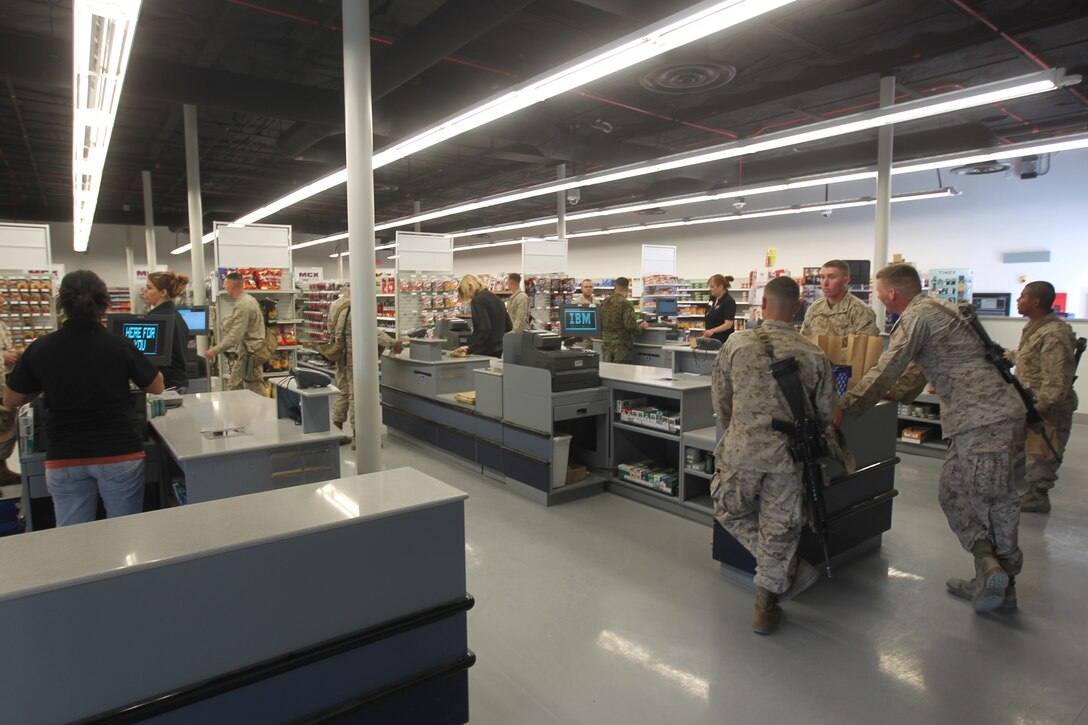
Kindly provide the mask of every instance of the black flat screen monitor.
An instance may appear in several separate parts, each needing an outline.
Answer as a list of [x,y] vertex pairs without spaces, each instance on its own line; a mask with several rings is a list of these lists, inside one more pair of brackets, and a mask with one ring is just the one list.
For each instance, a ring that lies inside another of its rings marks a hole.
[[599,311],[597,307],[586,305],[564,305],[561,309],[561,335],[565,337],[580,337],[584,338],[595,337],[601,335]]
[[208,310],[208,306],[177,307],[177,311],[185,322],[188,328],[190,335],[201,335],[209,333]]
[[678,312],[678,304],[676,299],[662,299],[656,299],[656,306],[655,310],[656,314],[666,316],[675,316]]
[[107,327],[110,331],[128,338],[153,366],[162,367],[169,365],[171,360],[175,318],[168,316],[121,314],[109,314],[107,318]]

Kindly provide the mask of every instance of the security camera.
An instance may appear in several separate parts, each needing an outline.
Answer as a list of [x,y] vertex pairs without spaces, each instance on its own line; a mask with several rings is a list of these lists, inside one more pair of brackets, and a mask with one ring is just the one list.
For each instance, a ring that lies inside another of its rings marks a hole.
[[580,202],[581,198],[580,188],[573,188],[566,191],[566,197],[568,204],[572,205],[576,205]]
[[738,211],[742,209],[747,205],[746,201],[744,197],[737,197],[731,205]]
[[820,212],[822,217],[827,218],[832,216],[833,210],[831,209],[825,209]]

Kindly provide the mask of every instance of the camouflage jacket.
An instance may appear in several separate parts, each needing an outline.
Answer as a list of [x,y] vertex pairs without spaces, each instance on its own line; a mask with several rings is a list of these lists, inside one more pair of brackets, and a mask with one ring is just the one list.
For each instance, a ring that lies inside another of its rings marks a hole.
[[507,301],[507,311],[512,323],[512,332],[523,332],[531,329],[531,313],[529,307],[529,299],[527,294],[521,290],[517,290]]
[[216,354],[231,352],[239,353],[252,352],[264,341],[265,329],[264,322],[260,307],[255,298],[244,292],[235,300],[231,315],[222,322],[220,339],[213,349]]
[[802,335],[832,335],[845,336],[851,334],[879,335],[880,331],[877,325],[875,312],[871,307],[849,292],[837,305],[832,306],[826,298],[819,299],[808,308],[801,329]]
[[919,294],[909,303],[891,333],[888,349],[882,354],[877,363],[839,402],[855,418],[873,407],[888,392],[894,400],[910,402],[925,388],[926,379],[933,383],[941,402],[941,421],[945,437],[969,431],[982,426],[1024,416],[1025,409],[1017,393],[984,358],[983,343],[950,303]]
[[1071,327],[1052,313],[1037,321],[1029,322],[1023,329],[1018,349],[1011,354],[1010,358],[1016,365],[1016,373],[1022,384],[1035,394],[1037,410],[1044,416],[1054,408],[1068,409],[1077,407],[1077,397],[1073,389],[1073,379],[1075,371],[1075,335]]
[[[714,453],[725,466],[743,470],[773,473],[790,473],[799,470],[790,453],[786,435],[772,430],[772,419],[791,422],[793,417],[785,396],[770,370],[771,360],[755,328],[732,334],[717,356],[712,374],[712,402],[720,424],[726,430]],[[824,429],[830,424],[836,409],[836,394],[830,361],[819,348],[794,331],[792,323],[766,319],[761,327],[770,339],[777,360],[793,356],[797,361],[804,390],[809,394],[813,412]]]
[[613,294],[599,305],[599,311],[602,333],[602,342],[604,346],[614,346],[631,348],[633,344],[633,335],[640,328],[633,306],[627,299]]

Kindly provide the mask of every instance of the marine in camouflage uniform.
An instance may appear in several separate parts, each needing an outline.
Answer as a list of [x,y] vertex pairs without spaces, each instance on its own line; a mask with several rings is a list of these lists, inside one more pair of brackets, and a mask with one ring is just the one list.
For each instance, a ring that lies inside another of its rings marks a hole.
[[602,362],[623,363],[631,363],[633,358],[633,336],[640,328],[632,303],[620,294],[612,294],[599,305],[602,334]]
[[[1073,379],[1075,371],[1075,336],[1071,327],[1051,312],[1040,319],[1029,322],[1023,329],[1018,349],[1008,354],[1016,366],[1016,373],[1023,385],[1035,394],[1035,406],[1042,418],[1048,438],[1060,455],[1064,451],[1070,435],[1073,415],[1078,405],[1078,398],[1073,389]],[[1022,505],[1027,509],[1044,512],[1049,510],[1049,491],[1057,481],[1060,462],[1050,451],[1036,427],[1032,426],[1026,431],[1026,474],[1029,490],[1021,499]]]
[[807,310],[801,329],[802,335],[826,335],[845,336],[850,334],[879,335],[880,331],[876,323],[876,316],[873,309],[848,291],[843,299],[833,306],[825,296],[814,302]]
[[[344,351],[340,359],[335,361],[335,371],[334,384],[340,391],[333,405],[332,422],[340,429],[346,421],[351,421],[354,428],[354,387],[351,318],[351,301],[349,292],[345,289],[345,294],[337,299],[330,308],[328,319],[328,328],[330,332],[330,342],[341,337],[344,341]],[[380,351],[385,348],[393,347],[396,341],[386,333],[379,329],[377,333],[377,343]]]
[[531,312],[529,306],[529,296],[523,291],[518,289],[511,296],[506,303],[507,311],[512,323],[512,332],[518,333],[530,330],[532,325]]
[[755,585],[775,594],[785,593],[791,584],[790,564],[795,555],[804,523],[804,500],[800,464],[793,461],[786,434],[772,430],[772,420],[792,422],[793,416],[782,390],[770,372],[771,359],[759,335],[767,335],[777,360],[793,356],[797,361],[803,386],[815,405],[814,414],[823,427],[829,426],[838,405],[830,362],[821,349],[796,332],[791,323],[767,318],[759,329],[742,330],[731,335],[716,359],[712,375],[712,401],[720,424],[725,428],[725,434],[715,449],[717,467],[711,485],[715,520],[756,558]]
[[235,300],[231,315],[222,324],[220,341],[211,349],[214,354],[234,353],[235,357],[231,364],[227,389],[232,391],[246,389],[263,396],[267,394],[267,386],[263,379],[248,381],[243,379],[241,368],[241,358],[244,353],[253,351],[264,342],[265,326],[259,303],[248,293],[243,292]]
[[[1002,596],[1023,564],[1018,542],[1020,506],[1013,482],[1012,469],[1023,435],[1025,408],[1016,392],[984,358],[983,343],[952,304],[917,293],[906,305],[890,337],[889,346],[877,363],[839,402],[855,418],[871,408],[888,393],[892,399],[910,403],[924,389],[928,377],[941,401],[943,435],[952,440],[939,480],[939,503],[962,547],[976,556],[976,580],[949,580],[949,589],[960,597],[964,593],[953,589],[954,581],[974,588],[972,597],[976,610],[987,611],[1002,605]],[[878,289],[883,281],[878,273]]]

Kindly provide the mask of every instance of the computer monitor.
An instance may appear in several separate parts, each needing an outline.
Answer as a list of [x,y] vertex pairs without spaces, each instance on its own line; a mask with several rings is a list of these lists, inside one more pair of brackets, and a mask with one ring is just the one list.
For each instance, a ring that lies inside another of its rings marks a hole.
[[111,314],[107,316],[107,329],[128,338],[153,366],[163,367],[169,364],[171,360],[175,320],[173,316],[159,315]]
[[678,312],[678,304],[676,299],[662,299],[660,298],[656,300],[656,314],[667,316],[675,316]]
[[601,335],[599,311],[598,307],[586,305],[562,305],[561,310],[561,335],[565,337],[592,337]]
[[177,311],[185,322],[188,328],[190,335],[201,335],[209,333],[208,306],[177,307]]

